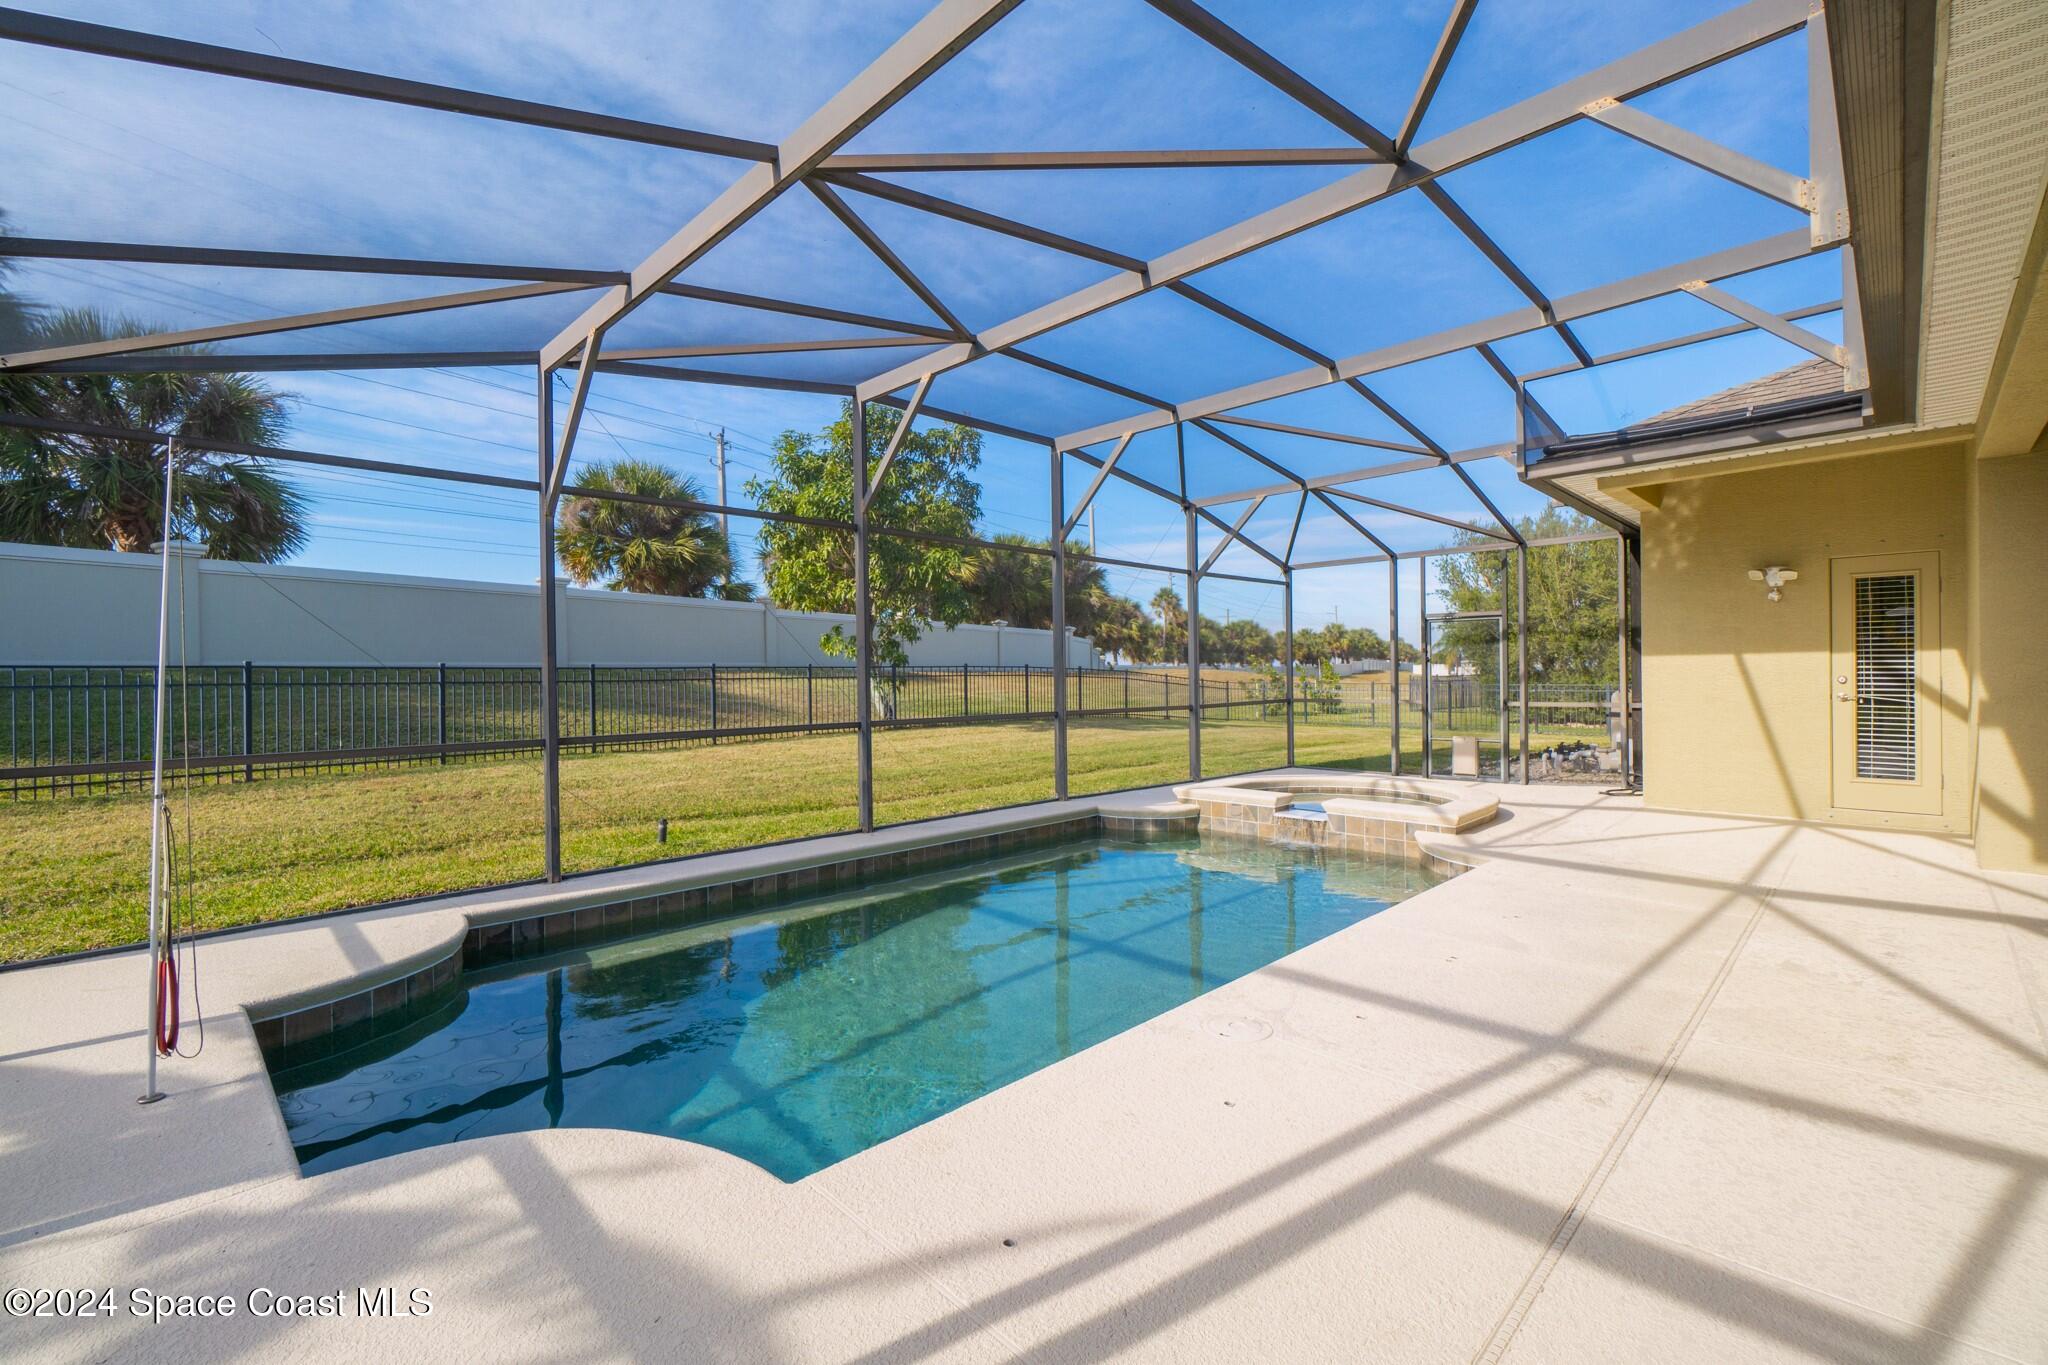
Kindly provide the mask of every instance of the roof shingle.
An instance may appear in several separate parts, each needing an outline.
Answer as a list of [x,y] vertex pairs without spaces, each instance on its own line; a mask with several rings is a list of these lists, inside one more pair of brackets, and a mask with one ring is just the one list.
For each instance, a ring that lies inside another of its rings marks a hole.
[[1843,389],[1843,370],[1827,360],[1814,359],[1704,397],[1654,415],[1637,426],[1649,426],[1744,411],[1800,399],[1841,393]]

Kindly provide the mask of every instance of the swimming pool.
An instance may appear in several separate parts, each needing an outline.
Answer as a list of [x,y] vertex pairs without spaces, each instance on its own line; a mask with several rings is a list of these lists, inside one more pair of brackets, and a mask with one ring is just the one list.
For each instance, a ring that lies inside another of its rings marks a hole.
[[698,1141],[744,1158],[793,1181],[920,1124],[1381,910],[1438,879],[1414,861],[1313,856],[1275,846],[1207,847],[1192,839],[1133,844],[1096,839],[789,904],[772,912],[635,937],[468,973],[445,1006],[399,1033],[325,1060],[278,1071],[272,1080],[303,1171],[311,1174],[425,1146],[501,1132],[572,1126],[636,1130]]

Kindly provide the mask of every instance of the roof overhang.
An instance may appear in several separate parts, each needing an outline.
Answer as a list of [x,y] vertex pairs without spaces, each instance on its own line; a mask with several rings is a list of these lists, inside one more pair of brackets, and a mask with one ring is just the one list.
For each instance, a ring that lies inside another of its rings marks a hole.
[[1785,422],[1775,432],[1757,428],[1738,444],[1723,440],[1704,449],[1688,450],[1677,444],[1654,449],[1621,449],[1576,457],[1539,477],[1531,471],[1531,483],[1563,499],[1589,502],[1631,525],[1639,525],[1642,513],[1661,506],[1666,486],[1683,481],[1966,442],[1973,435],[1970,426],[1907,424],[1867,427],[1860,420],[1845,422],[1839,417],[1817,416]]

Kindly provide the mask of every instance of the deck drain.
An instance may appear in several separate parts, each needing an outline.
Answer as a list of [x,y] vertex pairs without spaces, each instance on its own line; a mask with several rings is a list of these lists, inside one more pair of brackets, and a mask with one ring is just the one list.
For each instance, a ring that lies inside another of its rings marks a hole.
[[1235,1041],[1259,1041],[1270,1037],[1273,1032],[1272,1025],[1259,1020],[1240,1018],[1213,1018],[1207,1022],[1208,1031],[1220,1037]]

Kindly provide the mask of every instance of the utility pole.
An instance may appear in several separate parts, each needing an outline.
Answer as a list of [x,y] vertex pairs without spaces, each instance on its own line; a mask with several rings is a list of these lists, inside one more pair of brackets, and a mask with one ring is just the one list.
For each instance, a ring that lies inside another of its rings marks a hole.
[[[721,427],[716,436],[714,457],[717,485],[717,501],[721,508],[728,505],[726,474],[726,431]],[[721,536],[730,562],[733,557],[728,515],[721,510],[718,517]],[[727,579],[728,585],[732,580],[728,571]]]
[[[717,482],[717,500],[721,508],[728,505],[726,473],[726,432],[721,427],[716,435],[714,460]],[[730,545],[728,517],[721,511],[719,518],[721,533]]]

